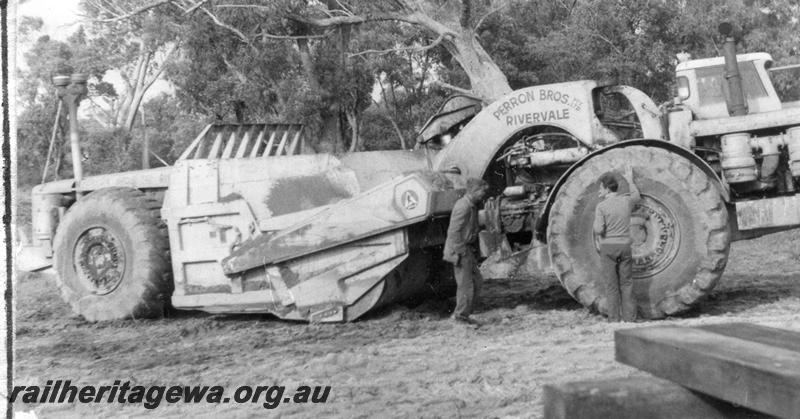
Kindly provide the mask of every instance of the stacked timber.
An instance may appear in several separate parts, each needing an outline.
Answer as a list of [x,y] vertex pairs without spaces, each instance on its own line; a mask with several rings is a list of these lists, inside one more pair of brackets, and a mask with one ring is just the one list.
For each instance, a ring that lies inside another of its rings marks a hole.
[[766,418],[772,417],[800,418],[800,333],[743,323],[730,323],[695,327],[659,326],[620,330],[615,333],[615,352],[617,361],[637,368],[656,376],[567,383],[546,386],[544,391],[545,415],[546,419],[567,418]]

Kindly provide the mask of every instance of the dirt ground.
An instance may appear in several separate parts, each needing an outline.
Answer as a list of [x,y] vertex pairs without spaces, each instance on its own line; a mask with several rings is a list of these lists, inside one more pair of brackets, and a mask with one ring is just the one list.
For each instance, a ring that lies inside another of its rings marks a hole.
[[[136,385],[224,385],[231,391],[241,385],[286,385],[290,390],[301,384],[332,386],[327,404],[283,404],[273,410],[265,410],[261,404],[163,404],[154,410],[116,404],[76,405],[15,405],[17,412],[34,410],[38,417],[90,416],[229,417],[269,416],[282,417],[542,417],[542,388],[547,383],[645,375],[613,361],[613,330],[632,326],[606,323],[603,318],[590,314],[567,295],[552,277],[490,281],[485,288],[484,303],[476,317],[487,324],[476,330],[455,326],[447,320],[450,302],[430,300],[416,307],[393,306],[354,324],[311,325],[279,321],[267,316],[234,316],[182,313],[167,319],[90,324],[72,316],[48,277],[40,274],[20,277],[16,284],[15,385],[43,385],[47,379],[68,379],[81,384],[109,385],[115,380],[129,380]],[[786,232],[734,244],[725,276],[715,291],[701,307],[683,317],[641,324],[671,324],[688,325],[742,321],[800,331],[800,233]]]

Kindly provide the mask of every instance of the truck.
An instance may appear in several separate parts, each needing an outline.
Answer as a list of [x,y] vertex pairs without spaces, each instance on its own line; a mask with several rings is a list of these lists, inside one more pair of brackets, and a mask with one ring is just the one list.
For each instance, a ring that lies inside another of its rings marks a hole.
[[378,307],[421,293],[449,279],[441,255],[451,208],[462,193],[467,177],[486,179],[494,196],[480,214],[494,235],[482,235],[482,249],[492,250],[491,242],[547,250],[546,264],[571,296],[595,313],[608,311],[592,225],[601,175],[632,168],[642,199],[635,207],[631,221],[634,287],[639,317],[654,319],[678,314],[701,302],[720,280],[726,265],[731,242],[800,226],[800,101],[781,101],[771,81],[772,63],[769,53],[737,54],[729,26],[721,25],[726,37],[723,57],[683,60],[676,65],[676,98],[659,106],[641,90],[609,80],[583,80],[520,88],[489,104],[461,95],[450,100],[422,127],[414,150],[359,152],[341,155],[305,153],[303,127],[289,124],[213,124],[206,127],[171,167],[68,179],[38,185],[32,191],[33,232],[28,254],[37,256],[37,269],[53,265],[62,295],[74,312],[91,321],[160,316],[165,307],[221,313],[269,312],[282,319],[316,322],[353,321]]

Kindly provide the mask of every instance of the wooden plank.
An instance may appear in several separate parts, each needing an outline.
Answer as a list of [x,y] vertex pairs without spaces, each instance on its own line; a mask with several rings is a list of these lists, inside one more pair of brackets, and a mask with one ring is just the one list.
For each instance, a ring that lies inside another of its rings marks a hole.
[[[277,133],[277,128],[273,131],[271,131],[270,136],[264,151],[262,155],[262,157],[269,157],[273,148],[274,141]],[[260,138],[263,138],[264,132],[266,132],[268,128],[269,130],[269,125],[265,125],[264,129],[260,135]]]
[[183,160],[188,159],[192,152],[194,152],[196,147],[202,142],[203,142],[205,137],[207,133],[213,126],[213,124],[208,124],[203,130],[195,139],[191,144],[181,155],[178,160]]
[[237,130],[232,130],[231,134],[223,150],[221,158],[225,159],[232,157],[234,147],[237,141]]
[[764,344],[775,347],[782,348],[800,353],[800,332],[763,326],[747,323],[726,323],[724,324],[718,324],[699,326],[697,328],[708,331],[727,336]]
[[252,126],[245,131],[241,142],[234,158],[243,158],[250,141],[250,134],[252,130]]
[[223,132],[221,129],[217,134],[214,141],[211,149],[207,157],[207,158],[212,159],[214,159],[218,157],[219,151],[220,150],[223,137]]
[[250,154],[250,158],[254,158],[257,157],[260,148],[263,142],[264,135],[265,131],[265,129],[260,131],[256,139]]
[[657,419],[744,419],[764,419],[773,417],[697,393],[669,381],[653,377],[632,377],[607,380],[572,382],[545,386],[543,394],[544,398],[544,419],[570,419],[574,418],[591,419],[638,419],[642,418]]
[[287,126],[286,130],[283,135],[275,153],[275,156],[278,156],[282,154],[286,154],[286,149],[285,149],[288,137],[289,137],[290,131],[290,126]]
[[617,361],[640,369],[702,393],[761,412],[781,417],[798,417],[800,407],[800,352],[770,345],[729,336],[697,328],[670,326],[658,326],[615,331],[615,349]]
[[302,133],[303,126],[301,125],[290,125],[290,127],[297,127],[297,131],[294,136],[287,152],[287,155],[292,155],[296,152],[297,146],[301,137]]

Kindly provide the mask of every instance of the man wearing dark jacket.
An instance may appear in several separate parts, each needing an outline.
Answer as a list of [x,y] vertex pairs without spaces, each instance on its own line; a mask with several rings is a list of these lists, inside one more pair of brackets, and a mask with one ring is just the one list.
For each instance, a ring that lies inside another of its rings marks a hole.
[[631,214],[634,204],[642,198],[633,180],[632,167],[627,167],[625,173],[626,181],[629,186],[630,194],[618,194],[618,184],[615,176],[611,173],[604,174],[600,179],[600,189],[599,194],[603,201],[599,203],[596,209],[593,228],[596,235],[599,239],[598,249],[600,254],[602,267],[601,274],[606,285],[606,295],[609,321],[622,321],[633,322],[636,317],[636,303],[633,296],[632,261],[630,230]]
[[488,193],[488,184],[481,179],[469,178],[467,182],[466,194],[456,202],[452,211],[443,254],[443,259],[453,264],[457,288],[456,305],[453,315],[453,320],[464,323],[472,323],[469,317],[472,312],[480,291],[483,280],[477,266],[475,243],[477,239],[479,231],[477,206],[485,199]]

